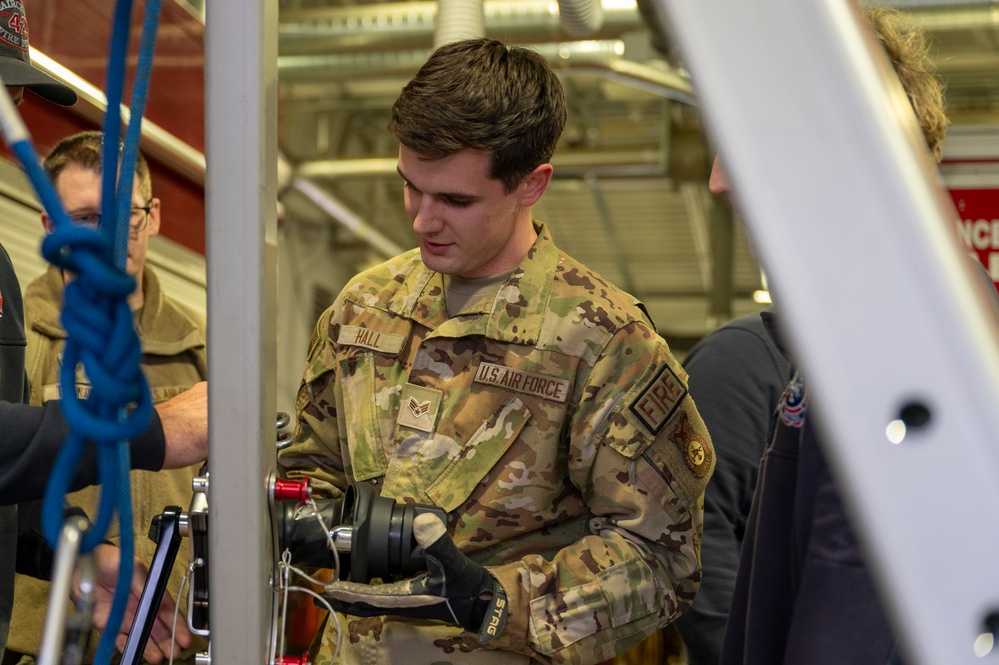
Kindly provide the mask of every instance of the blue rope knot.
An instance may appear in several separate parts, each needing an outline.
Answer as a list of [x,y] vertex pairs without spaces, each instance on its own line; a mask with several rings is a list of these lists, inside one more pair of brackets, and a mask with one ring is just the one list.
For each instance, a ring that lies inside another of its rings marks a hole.
[[[111,264],[112,247],[109,238],[95,230],[57,221],[55,230],[42,242],[42,254],[53,264],[74,274],[74,279],[66,285],[62,321],[67,337],[59,380],[63,388],[62,405],[67,421],[73,423],[73,431],[59,455],[46,494],[46,503],[58,501],[67,493],[87,441],[97,444],[99,473],[103,486],[97,520],[84,536],[80,551],[88,552],[101,543],[113,516],[118,483],[118,472],[124,459],[126,469],[130,466],[127,441],[142,433],[149,424],[152,414],[152,402],[147,382],[141,370],[141,346],[133,327],[133,317],[126,298],[135,290],[136,280]],[[61,510],[43,513],[43,526],[47,539],[57,538],[61,525]],[[80,397],[75,390],[77,368],[81,363],[93,388],[89,395]]]

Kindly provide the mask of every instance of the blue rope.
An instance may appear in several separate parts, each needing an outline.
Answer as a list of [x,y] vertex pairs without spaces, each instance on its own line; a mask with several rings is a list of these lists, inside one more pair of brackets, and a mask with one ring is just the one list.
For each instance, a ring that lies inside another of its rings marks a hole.
[[[131,205],[142,118],[144,114],[160,9],[160,0],[152,0],[146,4],[139,55],[125,144],[122,149],[116,196],[109,196],[108,192],[115,189],[115,170],[105,166],[103,173],[102,219],[114,219],[113,228],[105,230],[115,239],[113,257],[115,266],[124,273],[127,261]],[[130,593],[134,552],[134,530],[129,480],[130,462],[127,437],[119,439],[117,462],[118,496],[105,499],[102,491],[100,515],[112,516],[116,504],[119,517],[121,554],[118,578],[111,610],[95,656],[96,665],[109,665],[115,650],[115,639],[125,614]],[[142,392],[126,402],[110,402],[118,408],[104,410],[107,415],[120,414],[119,422],[129,419],[124,408],[132,401],[145,409],[144,426],[148,424],[152,408],[150,391],[141,370],[141,347],[134,330],[126,293],[124,298],[117,300],[113,319],[121,324],[114,329],[110,347],[119,352],[120,358],[107,360],[107,365],[95,365],[109,371],[100,373],[101,379],[112,379],[117,368],[131,368],[136,380],[117,384],[124,389],[129,386]],[[120,124],[120,99],[124,78],[131,0],[120,0],[116,5],[113,37],[108,69],[109,106],[105,117],[103,165],[119,164],[117,149]],[[84,359],[95,393],[98,386]],[[110,100],[111,90],[116,101],[112,107]],[[63,370],[69,367],[64,356]]]
[[[149,0],[146,4],[137,65],[128,127],[121,157],[121,173],[134,174],[137,159],[142,119],[146,105],[149,81],[151,77],[154,47],[156,41],[161,0]],[[133,176],[127,183],[122,182],[122,188],[128,190],[128,196],[119,195],[116,220],[118,224],[128,226],[130,217]],[[122,233],[116,228],[115,263],[124,266],[127,259],[128,233]]]

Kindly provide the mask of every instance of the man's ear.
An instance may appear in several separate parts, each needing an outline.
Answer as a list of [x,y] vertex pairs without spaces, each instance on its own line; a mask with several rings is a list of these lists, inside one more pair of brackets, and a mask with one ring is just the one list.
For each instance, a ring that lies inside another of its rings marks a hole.
[[161,203],[160,199],[154,197],[151,201],[151,206],[147,228],[147,236],[152,237],[158,235],[160,231],[161,211]]
[[51,234],[54,229],[54,224],[52,220],[46,212],[42,211],[40,216],[42,225],[45,230],[46,234]]
[[526,207],[531,206],[539,200],[546,190],[550,182],[553,171],[553,167],[549,162],[538,166],[523,180],[524,192],[521,200],[521,204]]

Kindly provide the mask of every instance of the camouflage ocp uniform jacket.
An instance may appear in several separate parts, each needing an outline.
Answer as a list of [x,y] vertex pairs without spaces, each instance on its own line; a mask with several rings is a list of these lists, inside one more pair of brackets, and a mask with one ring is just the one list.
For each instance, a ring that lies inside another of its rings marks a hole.
[[[703,490],[715,464],[709,436],[686,390],[686,376],[637,301],[556,249],[545,227],[538,226],[539,238],[488,309],[447,318],[443,276],[425,267],[415,249],[355,277],[317,323],[299,395],[297,442],[280,455],[288,477],[311,476],[314,486],[336,497],[349,483],[370,483],[398,501],[436,504],[449,514],[449,532],[463,553],[488,568],[508,593],[510,610],[504,631],[483,650],[473,635],[443,623],[339,616],[344,633],[338,663],[521,662],[595,663],[626,650],[688,608],[699,585]],[[335,640],[329,624],[315,664],[328,663]]]

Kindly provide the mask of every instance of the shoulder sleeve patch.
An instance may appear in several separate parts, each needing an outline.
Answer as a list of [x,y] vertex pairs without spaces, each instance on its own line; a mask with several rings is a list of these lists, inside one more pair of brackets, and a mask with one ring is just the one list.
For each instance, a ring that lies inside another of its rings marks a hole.
[[712,458],[714,453],[711,444],[691,426],[686,412],[682,412],[676,425],[668,437],[678,448],[683,459],[690,470],[699,478],[703,477],[708,474],[712,467]]
[[631,411],[635,414],[643,425],[653,434],[657,434],[668,421],[687,394],[687,388],[667,364],[658,372],[640,392],[630,406]]

